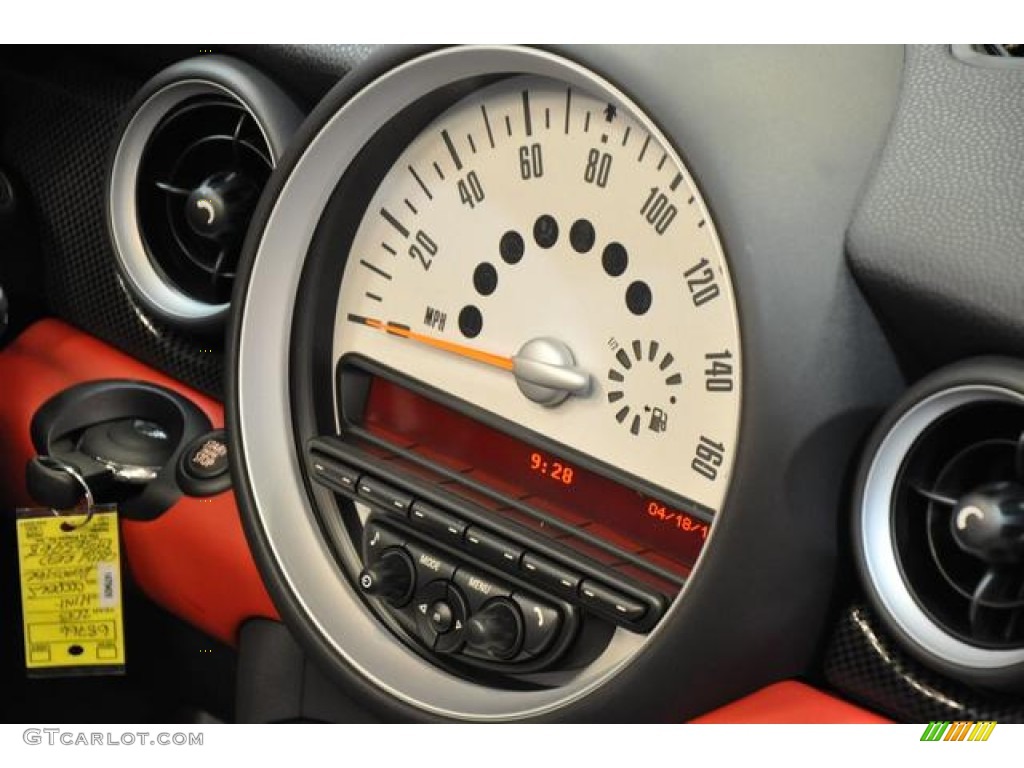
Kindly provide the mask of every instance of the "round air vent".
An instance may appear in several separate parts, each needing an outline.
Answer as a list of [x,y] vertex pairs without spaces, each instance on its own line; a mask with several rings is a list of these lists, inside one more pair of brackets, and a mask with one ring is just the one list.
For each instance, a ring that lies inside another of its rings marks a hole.
[[894,633],[922,660],[968,683],[1012,690],[1024,690],[1024,364],[1009,360],[989,359],[953,366],[918,383],[887,415],[873,437],[859,477],[854,546],[871,599]]
[[217,330],[226,318],[236,264],[251,216],[267,178],[301,120],[301,113],[281,89],[252,67],[228,57],[209,56],[183,61],[161,72],[144,86],[128,109],[128,117],[114,156],[109,179],[108,219],[115,251],[125,283],[146,309],[164,321],[193,330]]

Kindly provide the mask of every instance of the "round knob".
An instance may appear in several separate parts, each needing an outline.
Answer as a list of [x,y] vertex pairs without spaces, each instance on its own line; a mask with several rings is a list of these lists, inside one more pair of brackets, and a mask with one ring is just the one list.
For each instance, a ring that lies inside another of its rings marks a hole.
[[216,240],[243,230],[247,224],[259,192],[258,187],[242,174],[231,171],[214,173],[192,191],[187,200],[185,211],[187,221],[196,234],[206,238]]
[[467,620],[466,629],[466,644],[475,650],[497,658],[510,658],[517,653],[522,641],[522,621],[520,612],[517,606],[509,600],[498,598],[487,603],[482,609]]
[[996,565],[1012,565],[1024,561],[1024,486],[1014,482],[999,482],[984,486],[963,497],[953,511],[951,522],[954,541],[965,551],[989,563]]
[[359,586],[364,593],[385,600],[395,607],[403,606],[411,597],[415,581],[415,572],[412,560],[405,552],[397,548],[392,548],[384,551],[378,560],[366,567],[359,575]]
[[440,600],[433,603],[430,607],[428,613],[428,619],[434,631],[439,634],[443,634],[447,632],[453,627],[455,620],[454,614],[450,605],[445,600]]

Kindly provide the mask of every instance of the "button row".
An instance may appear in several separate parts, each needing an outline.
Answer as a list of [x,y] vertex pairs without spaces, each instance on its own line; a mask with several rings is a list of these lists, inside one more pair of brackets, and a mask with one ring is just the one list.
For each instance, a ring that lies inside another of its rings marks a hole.
[[[517,573],[559,595],[575,598],[594,611],[614,620],[635,623],[643,619],[650,608],[647,603],[608,586],[600,581],[584,578],[567,567],[526,550],[521,546],[483,528],[468,523],[455,515],[419,500],[405,492],[335,461],[318,461],[313,464],[318,475],[330,485],[340,485],[356,495],[407,517],[415,527],[450,545],[458,547],[480,559],[507,571]],[[419,571],[430,568],[417,558],[418,553],[410,551]],[[451,578],[436,572],[432,578]],[[424,554],[428,562],[435,556]]]
[[457,517],[417,500],[411,507],[410,520],[416,526],[466,550],[483,561],[491,563],[505,570],[522,572],[532,581],[562,595],[578,597],[583,604],[608,617],[629,622],[641,621],[648,609],[647,604],[594,580],[586,579],[568,568],[527,551],[522,547],[483,528],[468,525]]

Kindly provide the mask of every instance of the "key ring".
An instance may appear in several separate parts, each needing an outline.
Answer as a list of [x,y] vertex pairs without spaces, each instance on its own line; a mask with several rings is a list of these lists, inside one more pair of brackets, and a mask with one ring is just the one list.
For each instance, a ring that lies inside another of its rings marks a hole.
[[[64,472],[76,480],[81,486],[84,491],[84,498],[86,506],[86,514],[85,519],[76,525],[67,522],[61,523],[61,529],[65,532],[71,532],[85,526],[92,520],[95,510],[95,500],[87,482],[75,467],[59,459],[49,456],[38,456],[39,462],[51,469]],[[55,516],[61,516],[57,510],[50,508]]]

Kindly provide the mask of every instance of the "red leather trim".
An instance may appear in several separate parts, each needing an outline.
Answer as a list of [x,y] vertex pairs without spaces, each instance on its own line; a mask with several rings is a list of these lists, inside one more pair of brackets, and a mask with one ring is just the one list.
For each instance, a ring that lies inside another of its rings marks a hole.
[[[133,575],[144,591],[165,609],[223,641],[234,644],[239,625],[249,617],[279,618],[262,582],[245,539],[233,494],[229,492],[207,499],[184,498],[154,522],[124,521],[122,527],[126,557]],[[35,454],[30,435],[30,422],[36,410],[49,398],[68,387],[86,381],[115,378],[136,379],[159,384],[185,395],[208,415],[215,427],[223,426],[224,418],[221,404],[60,321],[44,320],[32,325],[0,354],[0,495],[7,508],[31,504],[25,486],[24,465]]]
[[234,645],[240,624],[251,617],[279,618],[257,571],[241,526],[234,496],[230,491],[205,499],[184,497],[172,508],[155,520],[147,522],[127,521],[122,522],[123,541],[133,576],[148,596],[171,612],[226,643]]
[[704,715],[691,722],[699,724],[871,724],[890,723],[886,719],[799,682],[793,681],[784,681],[769,686],[759,691]]

